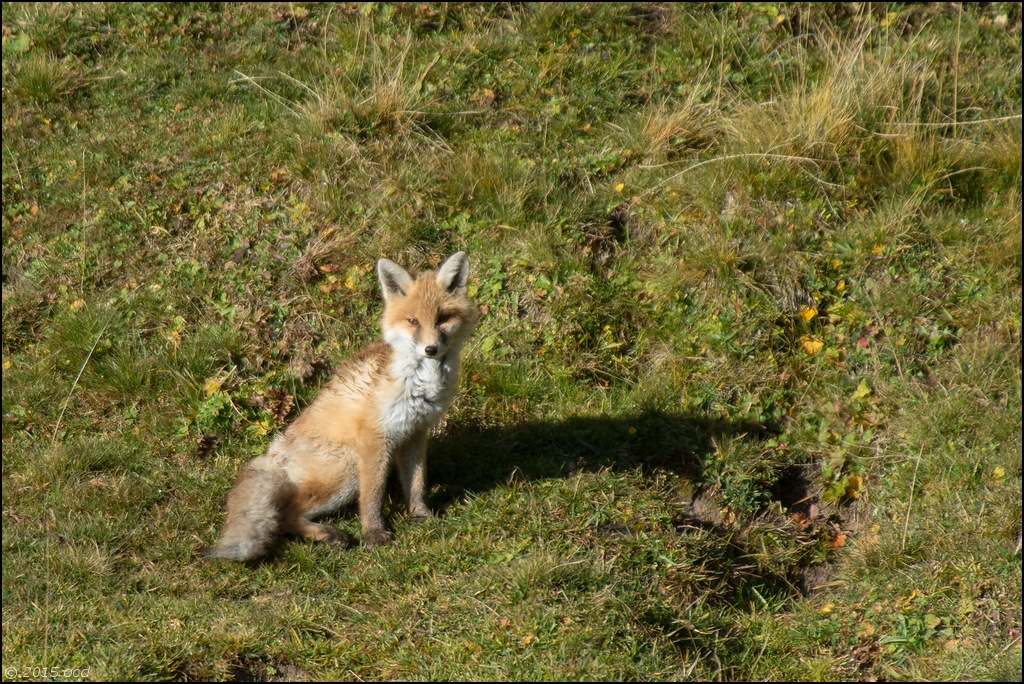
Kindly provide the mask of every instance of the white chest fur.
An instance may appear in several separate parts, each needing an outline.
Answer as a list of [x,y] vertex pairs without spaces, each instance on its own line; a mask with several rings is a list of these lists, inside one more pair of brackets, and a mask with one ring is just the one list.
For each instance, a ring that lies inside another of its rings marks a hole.
[[402,442],[416,432],[435,425],[451,402],[458,382],[459,367],[458,356],[449,353],[449,358],[443,361],[413,357],[398,358],[392,365],[392,373],[401,385],[400,393],[382,406],[381,423],[388,441],[393,443]]

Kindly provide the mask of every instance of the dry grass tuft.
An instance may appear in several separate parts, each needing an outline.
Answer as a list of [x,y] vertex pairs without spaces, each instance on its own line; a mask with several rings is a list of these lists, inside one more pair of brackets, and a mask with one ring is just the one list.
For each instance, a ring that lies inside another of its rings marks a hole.
[[423,82],[436,62],[430,62],[414,79],[407,71],[407,61],[412,44],[411,36],[407,35],[398,45],[397,51],[389,52],[395,42],[383,47],[381,42],[361,34],[355,54],[347,68],[339,67],[327,73],[316,83],[310,85],[288,74],[280,73],[280,78],[302,89],[308,96],[302,100],[292,101],[271,91],[255,78],[239,73],[242,80],[251,84],[289,110],[304,127],[303,132],[324,135],[342,132],[364,137],[375,137],[408,132],[423,122],[430,101],[423,93]]
[[78,70],[71,59],[59,59],[49,52],[38,52],[27,58],[17,71],[13,80],[12,91],[17,95],[42,106],[66,97],[82,86],[82,81]]
[[680,102],[664,101],[647,107],[635,117],[617,129],[622,143],[630,153],[649,163],[659,163],[676,159],[687,154],[698,154],[713,148],[717,141],[721,114],[713,103],[702,102],[705,89],[694,88],[686,99]]

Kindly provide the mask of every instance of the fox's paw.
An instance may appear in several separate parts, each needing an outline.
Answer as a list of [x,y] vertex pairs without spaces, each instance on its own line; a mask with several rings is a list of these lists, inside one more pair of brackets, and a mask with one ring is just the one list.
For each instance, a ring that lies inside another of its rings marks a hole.
[[422,522],[427,520],[433,516],[432,511],[424,505],[411,507],[409,512],[411,519],[416,522]]
[[342,549],[347,548],[350,544],[350,540],[347,534],[331,526],[324,525],[321,541],[329,545],[338,547]]
[[380,530],[372,530],[365,533],[363,541],[364,545],[368,548],[384,545],[392,542],[393,538],[392,533],[387,530],[382,529]]
[[311,522],[300,518],[286,522],[286,530],[291,533],[341,548],[345,548],[350,544],[348,535],[333,526],[329,525]]
[[262,555],[262,549],[254,548],[248,545],[237,544],[225,546],[219,544],[214,546],[201,549],[197,553],[198,557],[211,559],[220,558],[243,562],[254,560]]

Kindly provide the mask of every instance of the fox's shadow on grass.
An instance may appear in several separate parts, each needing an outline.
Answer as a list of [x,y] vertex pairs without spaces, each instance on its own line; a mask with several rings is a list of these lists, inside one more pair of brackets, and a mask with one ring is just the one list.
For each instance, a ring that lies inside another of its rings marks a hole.
[[483,428],[473,425],[449,425],[444,432],[432,441],[428,468],[430,481],[439,486],[430,502],[439,514],[466,494],[483,492],[517,478],[529,480],[571,476],[581,471],[594,472],[603,469],[623,471],[639,468],[645,471],[666,470],[683,476],[698,484],[704,483],[704,461],[714,450],[714,442],[732,438],[763,440],[775,432],[771,427],[753,422],[733,421],[648,410],[628,417],[575,417],[558,421],[532,421],[509,426]]
[[[584,472],[640,470],[645,473],[670,470],[693,483],[693,501],[681,508],[673,523],[677,534],[701,533],[710,537],[724,574],[718,587],[727,587],[720,598],[731,604],[746,605],[755,595],[794,596],[810,593],[821,581],[823,569],[804,560],[771,568],[751,563],[751,555],[759,551],[754,536],[722,521],[714,474],[704,472],[706,464],[718,445],[730,440],[765,441],[780,431],[774,426],[748,421],[735,421],[649,410],[625,417],[578,417],[557,421],[531,421],[505,427],[483,428],[472,425],[450,425],[432,441],[428,461],[429,481],[436,485],[429,503],[438,514],[470,494],[479,493],[516,480],[537,480],[572,476]],[[772,498],[790,513],[805,512],[811,486],[803,469],[791,467],[781,472]],[[626,525],[594,530],[597,535],[633,535]]]

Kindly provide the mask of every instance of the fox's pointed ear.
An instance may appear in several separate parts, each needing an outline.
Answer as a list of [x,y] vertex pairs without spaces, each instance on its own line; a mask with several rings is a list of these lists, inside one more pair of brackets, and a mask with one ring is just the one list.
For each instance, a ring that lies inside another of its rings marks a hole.
[[437,272],[437,282],[443,287],[446,292],[454,292],[465,287],[468,279],[468,274],[469,266],[467,254],[464,252],[458,252],[447,259]]
[[387,259],[382,258],[378,261],[377,268],[378,276],[382,286],[385,301],[398,297],[406,296],[413,281],[408,272],[397,264]]

